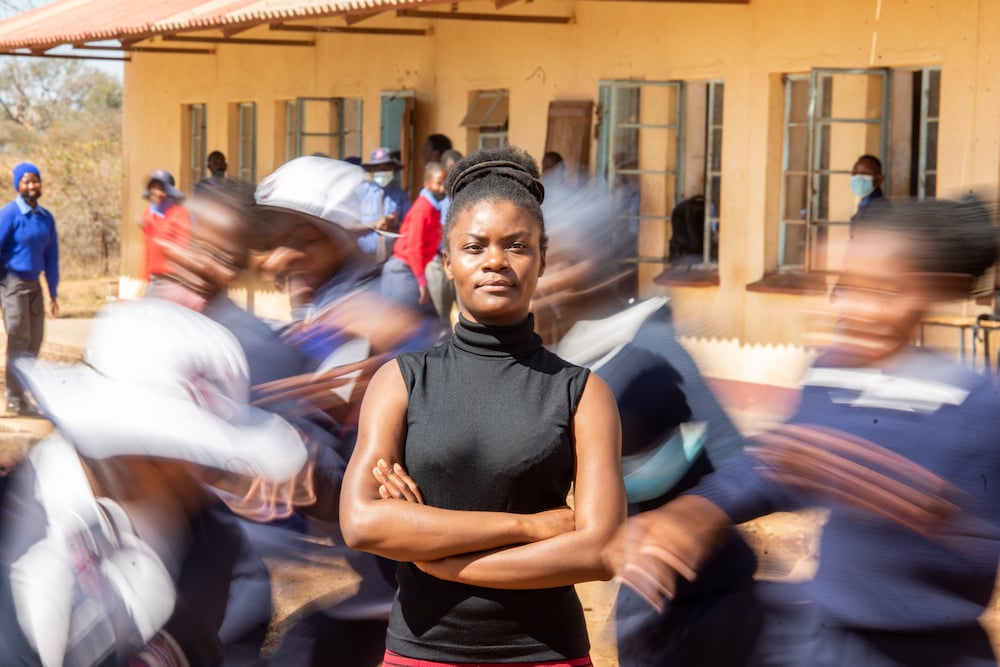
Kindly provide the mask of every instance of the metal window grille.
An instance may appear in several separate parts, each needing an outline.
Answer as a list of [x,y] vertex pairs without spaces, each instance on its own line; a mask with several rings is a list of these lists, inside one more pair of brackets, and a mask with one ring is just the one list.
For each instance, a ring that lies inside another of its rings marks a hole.
[[320,98],[302,97],[295,100],[294,127],[294,148],[296,156],[320,153],[339,159],[354,155],[360,156],[362,151],[362,119],[363,103],[360,98]]
[[941,67],[928,67],[921,70],[919,74],[920,84],[918,156],[917,173],[917,195],[919,199],[936,196],[936,191],[940,88]]
[[720,80],[708,81],[708,95],[706,127],[705,194],[705,209],[704,246],[703,263],[717,262],[718,257],[712,255],[712,249],[718,247],[718,237],[720,230],[722,142],[723,136],[723,117],[724,83]]
[[238,179],[248,183],[256,183],[256,160],[257,108],[255,102],[245,102],[237,104],[238,126],[238,136],[237,175]]
[[[664,239],[670,223],[670,215],[683,190],[684,162],[684,88],[682,82],[606,81],[599,84],[599,95],[601,124],[598,132],[597,175],[605,178],[614,196],[619,199],[625,214],[619,223],[623,227],[621,234],[637,238],[640,225],[653,224],[662,227]],[[631,261],[666,263],[666,248],[661,256],[640,256],[637,251]]]
[[189,134],[187,143],[189,153],[187,183],[189,187],[193,186],[206,176],[207,162],[206,148],[207,142],[207,109],[205,103],[188,105],[187,109]]
[[286,162],[298,156],[297,149],[297,135],[298,131],[297,118],[297,105],[295,100],[289,100],[284,102],[284,158]]

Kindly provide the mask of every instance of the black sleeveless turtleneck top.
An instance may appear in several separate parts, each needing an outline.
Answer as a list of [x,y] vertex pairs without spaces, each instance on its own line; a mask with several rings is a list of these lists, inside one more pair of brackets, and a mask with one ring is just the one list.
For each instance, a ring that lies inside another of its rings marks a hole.
[[[447,509],[531,513],[564,506],[576,466],[570,430],[589,371],[566,362],[544,348],[530,316],[522,324],[504,327],[484,326],[461,318],[449,342],[422,352],[401,355],[397,360],[409,393],[404,465],[419,485],[426,504]],[[582,608],[572,586],[531,590],[498,590],[443,581],[424,573],[411,564],[401,563],[397,573],[399,588],[390,617],[386,647],[406,657],[444,662],[521,662],[580,658],[590,652]]]

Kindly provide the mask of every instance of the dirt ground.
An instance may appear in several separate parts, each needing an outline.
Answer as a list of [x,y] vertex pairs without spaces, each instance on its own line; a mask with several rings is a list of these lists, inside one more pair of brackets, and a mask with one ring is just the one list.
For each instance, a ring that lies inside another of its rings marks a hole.
[[[795,513],[778,513],[741,526],[741,530],[760,558],[759,577],[767,579],[803,580],[812,576],[818,564],[818,542],[825,516],[822,511],[813,510]],[[318,601],[329,603],[351,596],[357,589],[358,577],[342,559],[334,559],[307,566],[276,561],[267,562],[273,578],[274,614],[271,642],[279,637],[283,627]],[[614,636],[613,603],[617,589],[615,582],[592,582],[577,586],[586,613],[592,644],[592,657],[596,667],[618,667]],[[60,300],[64,315],[70,317],[91,317],[115,292],[114,284],[104,278],[86,281],[69,281],[62,286]],[[43,419],[0,418],[0,463],[22,459],[31,444],[50,431],[52,426]],[[995,650],[1000,654],[1000,597],[995,589],[994,599],[981,621],[992,637]],[[741,415],[736,420],[743,430],[752,431],[759,422]]]

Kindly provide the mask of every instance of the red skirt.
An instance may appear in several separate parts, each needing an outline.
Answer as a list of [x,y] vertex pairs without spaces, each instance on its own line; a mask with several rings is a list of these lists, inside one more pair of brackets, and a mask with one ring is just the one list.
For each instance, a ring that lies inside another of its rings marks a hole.
[[581,658],[540,662],[493,663],[448,663],[409,658],[395,653],[387,649],[384,656],[383,667],[594,667],[589,656]]

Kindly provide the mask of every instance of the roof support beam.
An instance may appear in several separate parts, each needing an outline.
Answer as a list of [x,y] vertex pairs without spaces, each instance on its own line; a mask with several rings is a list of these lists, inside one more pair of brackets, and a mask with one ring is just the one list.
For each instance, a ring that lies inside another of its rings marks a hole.
[[165,35],[161,38],[165,41],[192,43],[226,44],[243,45],[270,46],[297,47],[310,47],[315,46],[315,41],[311,40],[293,40],[250,38],[235,38],[204,36],[195,36]]
[[426,36],[431,32],[426,29],[382,28],[349,27],[322,25],[311,25],[276,23],[270,25],[270,30],[275,31],[347,34],[382,35],[405,36]]
[[401,9],[396,11],[396,17],[453,20],[507,22],[524,23],[567,24],[574,22],[573,16],[518,15],[458,12],[425,11],[410,9]]
[[0,52],[0,56],[41,58],[49,58],[79,60],[108,61],[116,61],[127,62],[132,60],[127,56],[123,57],[103,56],[76,54],[29,53],[4,52]]
[[123,46],[103,45],[74,44],[74,49],[84,50],[107,51],[116,51],[146,53],[198,54],[207,55],[215,53],[215,49],[209,48],[167,47],[121,45]]

